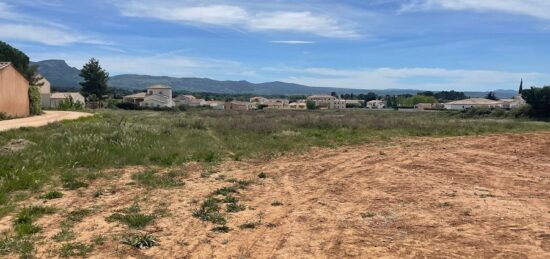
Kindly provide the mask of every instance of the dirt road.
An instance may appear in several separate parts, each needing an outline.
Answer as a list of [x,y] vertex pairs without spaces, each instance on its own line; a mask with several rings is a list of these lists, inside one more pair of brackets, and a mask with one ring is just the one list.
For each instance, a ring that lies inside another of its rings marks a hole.
[[93,116],[89,113],[80,112],[62,111],[45,111],[43,115],[17,119],[8,120],[0,121],[0,132],[23,127],[39,127],[44,126],[51,123],[66,120],[72,120],[84,117]]
[[[89,256],[97,258],[123,257],[146,258],[420,258],[550,258],[550,133],[529,133],[472,137],[407,139],[334,149],[317,149],[303,155],[285,157],[266,162],[229,162],[219,166],[219,172],[209,177],[201,176],[204,171],[197,165],[188,165],[178,169],[188,171],[183,188],[150,189],[131,184],[131,174],[144,168],[125,168],[117,180],[97,180],[89,188],[65,192],[64,198],[45,202],[37,200],[33,202],[63,208],[68,212],[80,208],[93,208],[94,213],[75,226],[76,241],[88,243],[95,236],[106,236],[105,244],[95,247]],[[233,230],[228,233],[216,233],[209,230],[215,225],[193,218],[192,213],[212,190],[231,184],[223,180],[234,177],[240,179],[255,179],[256,183],[236,195],[248,209],[237,213],[227,213],[227,225]],[[120,236],[129,231],[125,225],[104,221],[107,216],[138,201],[144,212],[151,212],[160,204],[164,204],[169,213],[142,230],[157,237],[161,245],[148,249],[139,250],[120,244]],[[44,240],[49,240],[60,231],[60,223],[67,215],[58,214],[42,218],[37,222],[43,229]],[[55,255],[60,243],[45,241],[38,245],[38,257],[47,258]],[[254,229],[240,229],[240,225],[249,222],[260,223]],[[0,224],[9,227],[12,217],[0,219]],[[265,172],[268,178],[258,179],[258,172]],[[93,198],[99,190],[103,196]]]

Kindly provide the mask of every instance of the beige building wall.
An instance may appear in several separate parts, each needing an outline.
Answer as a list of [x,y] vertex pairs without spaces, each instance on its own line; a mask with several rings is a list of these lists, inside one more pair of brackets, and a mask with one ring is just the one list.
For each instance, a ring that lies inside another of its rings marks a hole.
[[9,65],[0,70],[0,112],[15,117],[24,117],[29,115],[29,96],[28,98],[29,82],[11,65]]
[[42,84],[39,88],[40,93],[41,97],[41,106],[44,107],[50,107],[51,85],[49,81],[46,79],[44,78],[39,81],[39,84]]

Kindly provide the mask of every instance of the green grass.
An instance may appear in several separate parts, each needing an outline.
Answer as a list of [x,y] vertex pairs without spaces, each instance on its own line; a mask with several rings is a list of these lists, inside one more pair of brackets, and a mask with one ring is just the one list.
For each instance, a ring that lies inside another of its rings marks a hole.
[[161,174],[150,170],[148,171],[140,172],[133,175],[131,178],[139,184],[145,186],[149,188],[163,188],[176,187],[183,186],[183,182],[178,179],[179,175],[177,172],[169,172],[165,174]]
[[54,199],[58,199],[63,197],[63,193],[62,193],[58,191],[51,191],[39,196],[40,199],[50,200]]
[[0,204],[8,204],[13,192],[21,190],[39,191],[45,185],[60,181],[63,187],[70,190],[87,187],[89,181],[101,176],[101,170],[133,165],[143,165],[170,166],[192,161],[207,163],[217,163],[224,160],[232,160],[238,153],[239,159],[266,158],[290,152],[303,152],[314,146],[324,146],[328,147],[410,136],[451,136],[506,132],[521,132],[541,130],[550,130],[550,123],[515,119],[464,119],[447,112],[428,112],[408,113],[389,111],[268,111],[246,112],[200,110],[184,112],[98,110],[96,116],[68,122],[56,123],[44,127],[19,129],[0,133],[0,146],[13,139],[25,139],[37,144],[22,151],[0,155]]
[[235,203],[229,203],[226,208],[227,212],[233,213],[243,211],[246,209],[246,206],[241,204]]
[[31,207],[26,207],[19,211],[15,218],[14,222],[13,222],[15,234],[19,237],[28,236],[38,233],[41,229],[40,227],[33,224],[35,220],[45,215],[55,213],[56,209],[51,207],[37,206],[29,206]]
[[149,248],[158,245],[158,241],[157,240],[154,236],[147,234],[132,233],[126,235],[121,242],[122,243],[140,249]]
[[20,255],[20,258],[32,258],[32,253],[34,249],[34,245],[32,241],[27,238],[16,237],[8,236],[6,235],[0,239],[0,255],[8,255],[16,253]]
[[72,257],[83,257],[93,250],[93,246],[84,243],[78,242],[73,242],[69,243],[65,243],[61,248],[60,252],[60,256],[65,258]]
[[141,229],[147,226],[153,222],[156,216],[152,214],[145,214],[141,213],[141,209],[137,203],[135,203],[128,208],[121,211],[113,214],[106,218],[107,221],[110,222],[118,221],[126,225],[131,228],[137,229]]
[[55,235],[53,236],[53,240],[57,242],[62,242],[69,241],[75,238],[76,236],[74,232],[72,230],[68,229],[63,229]]
[[216,224],[225,225],[227,221],[226,220],[223,214],[220,213],[220,204],[222,201],[216,198],[210,196],[201,204],[200,208],[193,212],[193,216],[200,219],[204,221],[208,221]]

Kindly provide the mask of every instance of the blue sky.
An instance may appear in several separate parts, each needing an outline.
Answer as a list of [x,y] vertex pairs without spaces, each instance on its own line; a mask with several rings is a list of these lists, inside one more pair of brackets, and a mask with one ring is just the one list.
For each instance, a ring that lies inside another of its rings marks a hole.
[[469,90],[516,89],[522,77],[528,86],[550,84],[550,1],[546,0],[318,0],[289,1],[285,0],[260,1],[256,0],[91,0],[87,1],[39,0],[0,0],[0,39],[24,51],[35,61],[46,59],[65,59],[71,66],[80,67],[91,57],[96,57],[112,75],[129,73],[189,77],[207,77],[220,80],[247,80],[252,82],[281,81],[317,86],[378,89],[401,88],[432,90]]

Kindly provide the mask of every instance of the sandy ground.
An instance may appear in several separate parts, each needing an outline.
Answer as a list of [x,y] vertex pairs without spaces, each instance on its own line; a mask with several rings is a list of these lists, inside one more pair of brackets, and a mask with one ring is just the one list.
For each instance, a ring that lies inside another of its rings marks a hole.
[[83,117],[94,116],[89,113],[80,112],[62,111],[45,111],[43,115],[36,116],[24,118],[0,121],[0,132],[23,127],[39,127],[44,126],[51,123],[66,120],[74,120]]
[[[147,190],[131,184],[131,174],[144,168],[125,168],[116,180],[97,180],[89,188],[66,192],[62,199],[47,201],[32,201],[61,208],[63,212],[42,218],[37,222],[43,229],[44,240],[38,243],[37,257],[54,258],[60,245],[50,239],[59,231],[59,223],[64,217],[64,213],[79,208],[94,208],[94,214],[75,226],[76,240],[89,243],[93,235],[104,235],[108,238],[104,245],[95,247],[90,256],[94,258],[386,258],[550,258],[550,133],[529,133],[471,137],[406,139],[333,149],[316,149],[304,155],[283,157],[268,161],[229,162],[219,166],[217,173],[207,178],[199,176],[203,169],[198,165],[187,165],[177,169],[186,171],[185,186],[176,188]],[[192,217],[192,212],[206,196],[218,187],[231,185],[219,179],[221,175],[243,179],[255,179],[256,183],[237,194],[248,210],[227,214],[228,224],[233,230],[225,234],[211,232],[212,224]],[[170,215],[155,220],[154,224],[142,230],[159,238],[160,246],[142,250],[134,249],[120,243],[120,236],[129,230],[124,225],[106,222],[105,218],[118,209],[127,207],[138,199],[145,212],[165,205]],[[247,222],[262,222],[257,229],[241,229],[237,226]],[[11,215],[0,219],[0,226],[10,227]],[[105,193],[100,198],[91,198],[98,189]],[[258,172],[266,172],[268,179],[258,179]],[[271,206],[274,201],[282,202],[283,206]]]

